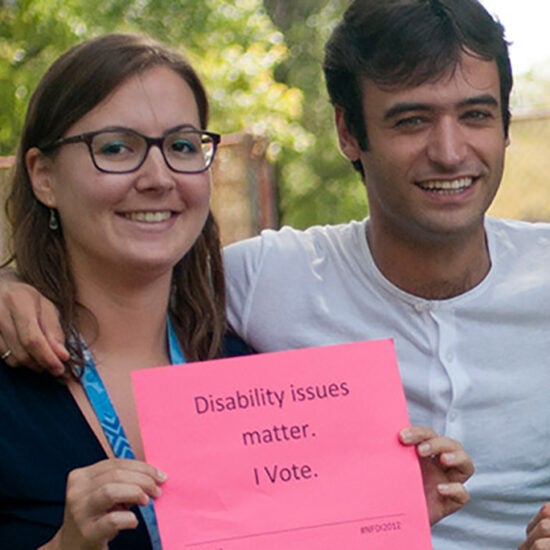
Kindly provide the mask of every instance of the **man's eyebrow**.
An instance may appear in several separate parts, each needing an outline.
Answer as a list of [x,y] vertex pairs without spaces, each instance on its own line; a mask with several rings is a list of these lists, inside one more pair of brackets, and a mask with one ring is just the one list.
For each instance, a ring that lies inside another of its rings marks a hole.
[[[434,109],[433,105],[429,103],[415,102],[401,102],[395,104],[385,112],[383,119],[388,120],[405,113],[415,111],[430,111]],[[456,105],[460,108],[469,106],[484,105],[498,108],[499,104],[496,98],[490,94],[484,94],[464,99]]]
[[433,108],[429,105],[431,104],[416,102],[401,102],[394,105],[385,112],[383,119],[388,120],[394,117],[410,111],[429,111]]
[[499,103],[493,95],[489,94],[485,94],[477,96],[465,99],[457,104],[461,107],[467,106],[484,105],[494,107],[498,107]]

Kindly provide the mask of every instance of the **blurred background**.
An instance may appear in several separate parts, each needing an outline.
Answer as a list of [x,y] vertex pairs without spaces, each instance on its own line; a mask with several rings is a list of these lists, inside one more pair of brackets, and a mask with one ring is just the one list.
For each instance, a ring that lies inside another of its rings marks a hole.
[[[288,224],[301,228],[314,224],[336,223],[364,217],[368,211],[364,189],[356,173],[339,152],[321,70],[323,43],[351,0],[103,0],[97,3],[86,0],[0,0],[0,187],[4,191],[28,98],[46,68],[67,48],[85,38],[112,31],[144,33],[161,40],[186,53],[205,82],[212,102],[211,130],[225,134],[214,169],[213,208],[220,223],[224,244],[253,235],[264,228]],[[515,77],[515,89],[512,99],[513,119],[504,180],[490,214],[504,217],[550,221],[550,188],[546,175],[550,168],[550,41],[543,27],[548,0],[481,0],[506,26]]]

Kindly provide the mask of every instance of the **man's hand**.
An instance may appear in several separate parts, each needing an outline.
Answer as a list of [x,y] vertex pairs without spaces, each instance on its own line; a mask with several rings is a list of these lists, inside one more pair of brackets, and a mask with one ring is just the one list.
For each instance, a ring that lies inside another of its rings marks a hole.
[[57,376],[65,372],[64,362],[69,359],[69,354],[64,344],[64,336],[60,325],[58,312],[55,306],[30,285],[22,283],[12,271],[6,270],[0,274],[0,355],[8,365],[13,367],[23,365],[37,371],[46,370]]
[[462,508],[469,501],[469,495],[463,484],[470,478],[474,471],[474,467],[471,458],[457,441],[449,438],[440,436],[430,428],[415,426],[404,429],[400,433],[400,441],[406,445],[415,445],[419,456],[430,520],[430,524],[434,524],[446,516]]
[[539,511],[529,523],[526,529],[527,537],[524,543],[520,546],[518,550],[550,550],[550,503],[545,503]]

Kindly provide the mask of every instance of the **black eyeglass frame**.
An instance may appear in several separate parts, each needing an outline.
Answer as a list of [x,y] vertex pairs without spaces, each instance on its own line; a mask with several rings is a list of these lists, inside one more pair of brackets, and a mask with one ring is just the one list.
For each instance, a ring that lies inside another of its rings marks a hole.
[[[176,173],[190,174],[201,173],[209,169],[212,164],[219,144],[221,140],[220,134],[204,130],[198,130],[192,127],[186,126],[180,126],[167,131],[163,136],[157,137],[152,137],[146,136],[130,128],[124,127],[115,127],[94,131],[59,139],[44,146],[38,147],[41,152],[48,153],[66,144],[79,143],[86,143],[92,162],[96,169],[104,173],[117,174],[125,174],[134,172],[140,169],[144,163],[152,146],[157,146],[161,153],[165,162],[169,169]],[[142,159],[136,167],[128,170],[113,171],[102,168],[97,164],[92,147],[92,143],[95,136],[105,133],[121,131],[133,134],[143,139],[147,145]],[[205,167],[198,170],[184,170],[176,169],[171,165],[166,156],[163,146],[166,137],[179,131],[183,131],[202,136],[208,136],[212,141],[212,153],[206,163]]]

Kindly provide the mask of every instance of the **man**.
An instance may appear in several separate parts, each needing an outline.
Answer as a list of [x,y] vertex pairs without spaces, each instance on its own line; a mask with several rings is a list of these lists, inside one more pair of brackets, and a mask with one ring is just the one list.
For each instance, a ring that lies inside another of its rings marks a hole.
[[[550,471],[547,467],[550,414],[547,397],[550,381],[550,281],[547,274],[550,264],[550,226],[484,218],[500,183],[508,137],[511,72],[503,30],[476,0],[355,0],[326,45],[325,72],[341,149],[363,177],[369,202],[369,219],[344,225],[315,227],[303,232],[287,228],[230,246],[226,251],[229,320],[234,330],[258,352],[390,337],[395,341],[412,423],[431,426],[437,431],[462,442],[476,463],[476,475],[469,481],[471,503],[433,528],[436,550],[510,549],[521,544],[528,521],[550,494]],[[25,340],[32,342],[35,357],[44,346],[36,323],[18,321]],[[0,351],[11,349],[20,361],[24,354],[11,329],[2,321]],[[48,308],[38,323],[54,316]]]
[[366,221],[331,227],[315,227],[301,233],[288,228],[228,247],[226,255],[230,323],[241,337],[260,352],[357,340],[393,337],[396,346],[412,422],[433,427],[437,431],[461,441],[472,456],[477,471],[468,485],[472,500],[464,509],[433,527],[435,549],[509,549],[520,545],[529,519],[550,495],[550,472],[547,466],[550,414],[547,392],[550,387],[550,227],[483,218],[501,182],[509,122],[509,101],[512,79],[504,31],[475,0],[418,1],[355,0],[327,44],[324,68],[342,150],[363,176],[371,215]]

